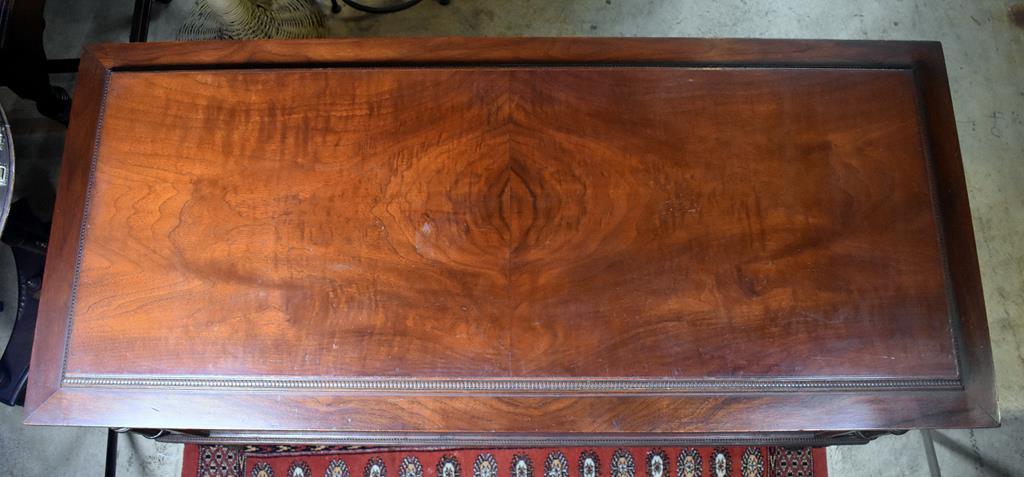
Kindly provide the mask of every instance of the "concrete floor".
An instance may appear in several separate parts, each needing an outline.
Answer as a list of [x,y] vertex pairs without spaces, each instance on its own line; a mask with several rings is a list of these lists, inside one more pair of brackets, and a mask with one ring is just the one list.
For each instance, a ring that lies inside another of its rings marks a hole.
[[[1024,30],[1010,22],[1007,11],[1013,2],[994,0],[841,0],[686,0],[520,0],[510,1],[455,0],[446,8],[428,0],[410,11],[388,16],[358,16],[348,11],[331,20],[331,33],[337,36],[423,36],[446,35],[516,36],[669,36],[942,40],[945,49],[968,184],[992,338],[1003,427],[993,430],[936,432],[938,460],[945,476],[1024,476],[1024,208]],[[26,428],[20,425],[21,408],[0,408],[0,476],[101,475],[105,432],[97,429]],[[49,1],[47,45],[51,57],[77,56],[81,45],[97,41],[126,41],[132,0]],[[898,437],[885,437],[865,446],[829,449],[829,468],[833,476],[929,476],[920,433],[912,433]],[[62,139],[62,130],[35,116],[31,107],[0,88],[0,98],[14,126],[19,185],[31,175],[52,178]],[[156,445],[140,438],[122,439],[119,475],[177,475],[180,471],[180,446]],[[172,39],[192,0],[174,0],[169,6],[155,5],[150,40]]]

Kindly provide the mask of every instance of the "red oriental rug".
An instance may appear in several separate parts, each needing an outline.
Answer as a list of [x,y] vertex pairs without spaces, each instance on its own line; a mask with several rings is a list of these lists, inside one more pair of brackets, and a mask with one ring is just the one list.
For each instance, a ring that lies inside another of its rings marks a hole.
[[182,477],[646,477],[828,477],[824,449],[787,449],[779,447],[606,448],[465,449],[430,451],[355,450],[333,446],[236,446],[186,445]]

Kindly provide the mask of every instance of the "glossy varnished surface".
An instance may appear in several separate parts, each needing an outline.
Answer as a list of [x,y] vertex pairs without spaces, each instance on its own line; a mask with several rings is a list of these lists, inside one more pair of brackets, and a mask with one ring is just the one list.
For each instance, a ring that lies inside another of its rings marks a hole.
[[[784,431],[974,426],[992,423],[990,360],[969,229],[962,230],[965,203],[959,161],[940,132],[951,128],[940,55],[927,44],[708,41],[522,40],[434,40],[423,46],[392,42],[194,44],[188,66],[181,45],[96,49],[103,85],[83,88],[103,105],[77,116],[100,115],[96,125],[75,124],[71,134],[99,133],[70,145],[67,161],[95,170],[63,177],[61,198],[73,222],[76,195],[89,197],[82,230],[61,235],[77,252],[71,272],[47,273],[46,320],[67,332],[66,347],[36,353],[43,383],[33,386],[30,422],[154,427],[375,432],[663,433]],[[64,333],[40,331],[49,344],[65,338]],[[230,414],[251,409],[243,423]],[[84,403],[91,398],[121,407]]]
[[743,376],[955,376],[939,253],[910,73],[900,71],[747,70],[560,68],[556,69],[460,69],[123,73],[111,77],[79,285],[67,373],[458,377],[466,376],[736,377]]

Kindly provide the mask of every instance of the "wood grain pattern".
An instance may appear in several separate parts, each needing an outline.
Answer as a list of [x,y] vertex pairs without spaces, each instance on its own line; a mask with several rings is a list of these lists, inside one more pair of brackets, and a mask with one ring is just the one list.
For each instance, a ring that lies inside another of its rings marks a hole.
[[[473,40],[212,43],[94,48],[96,63],[111,71],[101,119],[78,273],[56,272],[43,297],[78,291],[63,307],[71,325],[66,351],[42,350],[34,357],[44,368],[60,357],[55,388],[32,387],[29,422],[171,428],[385,432],[640,433],[802,431],[984,426],[995,423],[987,333],[956,139],[946,136],[953,124],[940,52],[935,44],[914,43],[655,40]],[[69,146],[66,162],[89,163],[81,138]],[[48,320],[58,322],[62,307],[54,304]]]
[[[111,80],[67,373],[454,377],[525,376],[553,377],[922,376],[956,377],[939,257],[910,76],[905,72],[565,69],[330,72],[120,73]],[[328,95],[332,84],[353,85],[351,93]],[[198,335],[204,342],[181,347]]]

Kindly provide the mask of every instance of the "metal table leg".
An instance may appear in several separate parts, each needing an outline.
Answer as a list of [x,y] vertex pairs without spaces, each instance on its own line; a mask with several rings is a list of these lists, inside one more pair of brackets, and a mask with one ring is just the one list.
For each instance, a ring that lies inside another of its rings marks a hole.
[[117,458],[118,436],[119,434],[112,429],[108,428],[106,448],[106,455],[104,477],[115,477],[117,470]]

